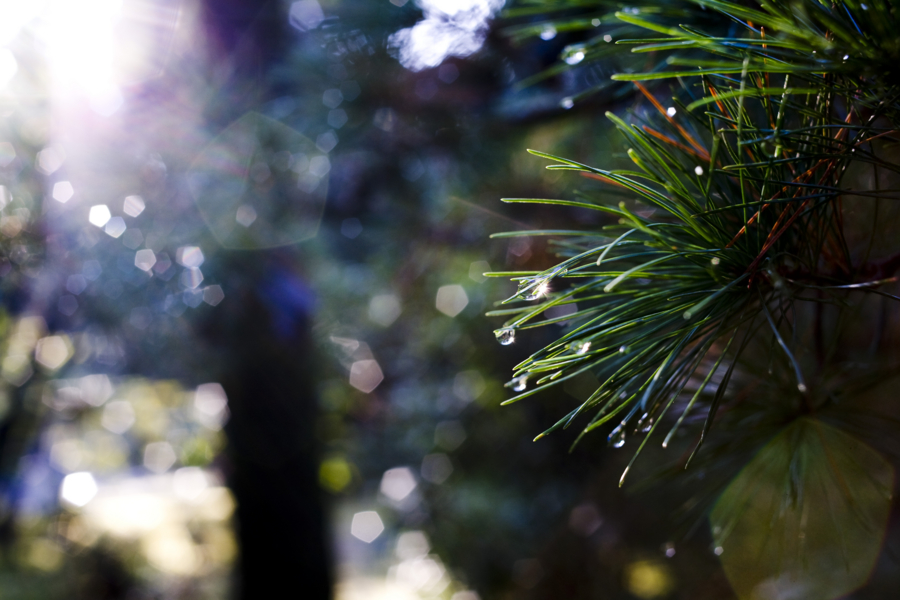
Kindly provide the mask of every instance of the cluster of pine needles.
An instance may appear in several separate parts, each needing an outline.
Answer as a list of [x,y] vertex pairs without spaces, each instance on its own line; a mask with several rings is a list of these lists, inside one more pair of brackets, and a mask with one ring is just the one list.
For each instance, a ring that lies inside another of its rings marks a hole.
[[[900,173],[892,148],[900,139],[900,77],[895,77],[900,19],[889,2],[827,2],[815,0],[741,2],[691,1],[623,8],[599,2],[526,1],[508,13],[509,18],[549,15],[546,20],[512,27],[511,35],[522,38],[548,30],[579,32],[588,40],[565,48],[562,58],[573,68],[618,53],[626,58],[639,55],[642,72],[620,72],[602,86],[626,86],[645,99],[627,119],[606,113],[623,137],[632,170],[607,170],[538,151],[529,152],[551,162],[547,169],[575,171],[599,184],[574,199],[504,199],[513,203],[539,203],[599,211],[609,216],[601,230],[510,231],[493,237],[549,235],[560,262],[548,270],[493,273],[517,281],[518,292],[489,314],[507,319],[495,333],[502,344],[511,343],[519,331],[567,320],[563,335],[519,364],[508,386],[519,393],[506,402],[516,402],[590,371],[601,383],[594,392],[538,437],[578,423],[580,436],[612,423],[609,443],[619,447],[627,435],[644,434],[632,463],[652,437],[666,446],[688,417],[705,411],[691,458],[706,440],[743,354],[753,341],[767,345],[790,366],[795,395],[808,406],[817,402],[810,365],[798,357],[797,312],[802,303],[846,304],[851,293],[888,296],[900,261],[873,261],[870,248],[848,243],[845,215],[853,203],[874,203],[876,228],[878,203],[898,199],[898,189],[878,189],[886,174]],[[555,319],[545,317],[547,309],[571,304],[575,311]],[[675,93],[671,101],[661,99],[662,90]]]

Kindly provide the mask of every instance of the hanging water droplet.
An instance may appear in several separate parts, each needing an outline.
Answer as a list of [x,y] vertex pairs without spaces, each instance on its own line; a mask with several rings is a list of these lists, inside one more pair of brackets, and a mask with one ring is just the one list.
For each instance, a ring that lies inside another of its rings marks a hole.
[[666,109],[666,113],[668,117],[674,117],[678,110],[674,107],[669,107]]
[[694,171],[697,176],[702,176],[704,172],[704,171],[703,167],[698,165],[698,166],[695,167]]
[[567,98],[563,98],[560,102],[560,106],[564,109],[567,110],[572,108],[574,105],[574,100],[570,97],[565,97]]
[[546,25],[543,29],[540,34],[541,39],[547,41],[545,40],[550,40],[556,37],[557,31],[552,25]]
[[640,432],[645,433],[649,432],[653,425],[654,421],[651,417],[649,413],[645,413],[638,422],[637,428]]
[[724,550],[722,546],[716,546],[714,550],[714,552],[717,556],[721,556],[722,555]]
[[625,441],[626,433],[624,427],[625,423],[618,426],[612,431],[608,437],[608,445],[609,445],[615,448],[620,448],[625,445]]
[[528,375],[522,375],[514,378],[506,384],[505,383],[506,387],[510,387],[514,392],[521,392],[525,390],[527,386]]
[[494,331],[496,338],[500,344],[505,346],[513,343],[515,339],[515,330],[510,327],[504,327]]
[[530,301],[538,299],[542,296],[546,295],[549,290],[549,285],[546,279],[539,284],[529,290],[523,297],[526,301]]
[[588,341],[588,342],[579,343],[579,345],[576,350],[576,354],[581,355],[585,354],[590,348],[592,343]]
[[808,389],[806,385],[803,383],[799,383],[797,387],[798,387],[798,391],[803,394],[807,393]]
[[619,352],[620,354],[624,354],[628,353],[630,349],[628,346],[624,345],[622,345],[621,347],[620,345]]
[[571,53],[565,58],[565,62],[570,65],[574,65],[579,63],[585,58],[585,54],[582,50],[578,50]]
[[673,543],[669,542],[670,543],[666,543],[664,548],[665,550],[665,555],[670,558],[675,555],[676,551]]

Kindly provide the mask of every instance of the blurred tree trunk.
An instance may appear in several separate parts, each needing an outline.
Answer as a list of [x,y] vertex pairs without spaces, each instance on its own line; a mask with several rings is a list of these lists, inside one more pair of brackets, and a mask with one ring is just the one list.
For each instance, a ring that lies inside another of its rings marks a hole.
[[[246,599],[284,597],[331,598],[332,577],[326,526],[317,475],[318,458],[314,432],[317,410],[314,379],[311,333],[312,294],[299,275],[295,251],[287,250],[222,253],[221,277],[230,281],[233,292],[205,328],[203,335],[219,348],[218,376],[228,396],[231,418],[226,428],[229,446],[229,483],[236,497],[239,552],[237,598]],[[246,0],[204,0],[203,21],[209,43],[210,68],[230,76],[207,113],[211,129],[224,128],[229,122],[269,99],[265,74],[282,60],[288,22],[281,3]]]

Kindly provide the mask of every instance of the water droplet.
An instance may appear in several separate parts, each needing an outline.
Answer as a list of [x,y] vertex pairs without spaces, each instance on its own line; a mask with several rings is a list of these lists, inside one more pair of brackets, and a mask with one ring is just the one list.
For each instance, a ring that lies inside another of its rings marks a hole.
[[674,107],[668,107],[666,111],[666,114],[670,117],[674,117],[678,110]]
[[621,448],[625,443],[626,432],[625,431],[625,423],[622,423],[613,430],[608,437],[608,445],[609,445],[615,448]]
[[697,176],[702,176],[704,172],[704,169],[700,166],[699,165],[695,167],[694,171]]
[[550,40],[556,37],[557,31],[552,25],[548,25],[543,28],[540,34],[541,39],[547,41],[545,40]]
[[714,266],[715,266],[719,265],[721,261],[718,257],[713,257],[710,262]]
[[549,285],[546,279],[539,284],[532,288],[524,297],[525,300],[530,301],[535,300],[541,297],[546,295],[549,290]]
[[576,354],[581,355],[585,354],[589,350],[591,346],[591,342],[587,341],[589,342],[578,343],[576,351]]
[[574,65],[580,63],[585,58],[585,54],[582,50],[578,50],[565,57],[565,62],[570,65]]
[[565,97],[567,98],[563,98],[560,102],[560,106],[564,109],[567,110],[571,109],[574,105],[574,100],[570,97]]
[[525,390],[527,386],[528,375],[522,375],[514,378],[506,384],[505,383],[506,387],[510,387],[514,392],[521,392]]
[[596,27],[600,26],[601,22],[601,20],[597,18],[593,18],[591,22],[592,26]]
[[723,549],[721,546],[716,546],[714,550],[714,552],[717,556],[721,556],[722,555],[724,550]]
[[844,55],[843,60],[846,61],[849,59],[849,55]]
[[620,345],[619,352],[620,354],[624,354],[628,353],[630,349],[628,346],[624,345],[622,345],[621,347]]
[[665,544],[665,555],[670,558],[675,555],[676,551],[673,543],[669,542],[669,543]]
[[654,419],[650,418],[649,413],[645,413],[638,422],[637,427],[640,432],[645,433],[649,432],[652,427],[654,423]]
[[504,327],[494,331],[496,338],[500,344],[505,346],[513,343],[515,339],[515,330],[510,327]]
[[808,389],[806,385],[803,383],[799,383],[797,387],[799,392],[803,394],[807,393]]
[[603,40],[608,43],[610,43],[612,40],[612,36],[608,34],[607,34],[603,36]]

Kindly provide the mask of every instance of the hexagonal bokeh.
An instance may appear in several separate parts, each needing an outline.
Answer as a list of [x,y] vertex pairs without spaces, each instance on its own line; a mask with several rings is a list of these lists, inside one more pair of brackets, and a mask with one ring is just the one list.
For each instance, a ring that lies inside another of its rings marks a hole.
[[251,111],[233,123],[217,136],[194,161],[188,173],[188,183],[201,214],[220,243],[227,248],[268,248],[292,244],[315,236],[320,223],[326,198],[330,163],[328,156],[317,149],[315,143],[286,125]]
[[825,600],[841,597],[865,584],[878,559],[887,526],[895,475],[889,462],[872,448],[854,437],[817,419],[799,419],[786,427],[759,452],[727,487],[710,514],[715,551],[734,590],[741,600],[764,598],[814,598]]

